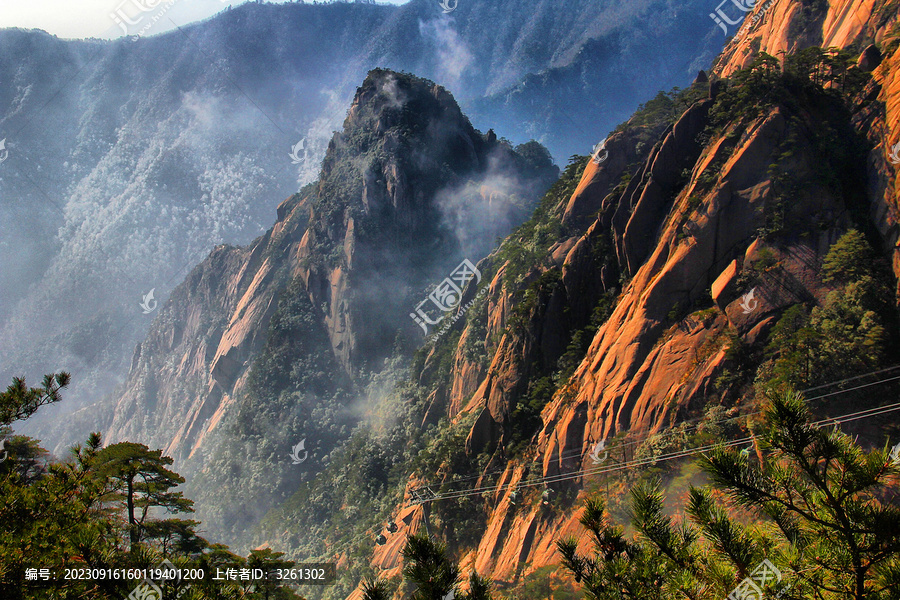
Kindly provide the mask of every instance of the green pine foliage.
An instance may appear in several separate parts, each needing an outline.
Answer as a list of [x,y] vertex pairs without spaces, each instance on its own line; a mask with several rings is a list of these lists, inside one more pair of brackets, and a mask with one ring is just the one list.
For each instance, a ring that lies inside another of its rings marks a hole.
[[736,73],[726,81],[710,112],[710,127],[707,135],[722,131],[726,124],[746,123],[768,113],[775,106],[782,105],[792,112],[799,107],[822,107],[822,98],[826,96],[850,105],[855,104],[857,95],[871,77],[855,67],[855,57],[851,52],[834,48],[826,49],[811,47],[787,56],[783,66],[777,58],[765,53],[758,54],[750,65]]
[[403,576],[405,580],[416,587],[411,596],[412,600],[441,600],[451,592],[455,590],[460,578],[460,573],[458,567],[446,558],[446,547],[442,544],[433,540],[427,535],[421,534],[409,537],[402,553],[404,560]]
[[606,511],[605,502],[600,498],[591,498],[586,501],[580,521],[591,541],[594,551],[593,555],[579,555],[578,550],[579,540],[573,536],[558,541],[557,547],[562,558],[562,563],[572,574],[576,582],[584,587],[586,597],[592,600],[619,600],[623,599],[660,600],[665,597],[661,586],[664,561],[661,556],[647,545],[627,538],[622,527],[612,524]]
[[[404,560],[403,576],[405,585],[412,589],[409,598],[413,600],[447,600],[452,597],[461,600],[492,600],[490,582],[473,571],[467,581],[467,591],[460,591],[462,579],[459,567],[447,557],[446,545],[422,533],[408,537],[402,552]],[[373,596],[373,600],[377,600],[377,596]]]
[[493,257],[491,263],[494,268],[485,276],[492,276],[500,266],[506,265],[504,283],[507,289],[514,289],[520,284],[527,273],[546,258],[548,249],[555,243],[569,237],[573,232],[567,231],[561,222],[562,215],[568,200],[579,184],[584,170],[588,163],[589,156],[574,155],[556,182],[551,186],[534,211],[530,219],[514,230],[504,241]]
[[[587,499],[581,521],[591,539],[592,553],[579,553],[577,538],[564,538],[557,543],[564,564],[591,599],[645,599],[681,597],[697,600],[713,600],[728,596],[748,577],[755,577],[767,597],[870,600],[897,598],[900,588],[900,510],[895,503],[899,468],[886,449],[862,450],[852,437],[836,429],[816,427],[806,402],[797,393],[785,392],[772,396],[757,438],[757,451],[748,453],[721,446],[698,459],[711,485],[691,488],[684,518],[669,516],[659,484],[642,482],[631,491],[631,525],[637,533],[627,537],[622,527],[611,524],[602,499]],[[781,572],[760,582],[759,573],[764,560]]]
[[[209,543],[198,534],[200,522],[179,517],[192,512],[192,502],[174,489],[185,480],[169,468],[172,459],[139,443],[121,442],[103,448],[100,435],[94,432],[84,444],[73,447],[65,460],[55,460],[34,441],[19,435],[12,438],[0,468],[0,598],[7,600],[120,600],[146,584],[140,576],[132,577],[126,569],[154,569],[166,559],[180,569],[193,569],[204,577],[181,581],[157,579],[152,582],[162,590],[164,599],[180,597],[186,600],[303,600],[277,580],[269,580],[254,588],[251,581],[213,581],[218,569],[260,568],[266,570],[291,567],[294,563],[271,551],[255,552],[245,559],[230,552],[227,547]],[[0,397],[0,430],[7,433],[12,422],[25,419],[43,405],[59,401],[70,377],[65,373],[47,376],[41,388],[27,388],[23,379],[17,379]],[[65,578],[66,569],[92,569],[96,573],[115,573],[119,576]],[[26,569],[49,569],[54,580],[26,580]]]
[[70,380],[70,376],[66,371],[57,374],[45,376],[42,387],[36,388],[28,388],[23,378],[14,378],[12,384],[0,396],[0,425],[9,425],[15,421],[27,419],[42,406],[58,402],[61,398],[60,391],[67,386]]
[[[182,492],[176,492],[171,489],[183,483],[185,479],[167,468],[174,462],[172,458],[163,456],[161,450],[150,450],[146,445],[127,442],[122,442],[104,448],[96,453],[93,466],[97,473],[109,483],[108,488],[100,501],[107,504],[120,503],[126,519],[126,527],[131,547],[137,546],[142,540],[165,538],[181,529],[182,545],[192,533],[191,528],[196,522],[155,519],[150,509],[160,509],[170,513],[193,513],[192,502],[184,498]],[[100,441],[98,437],[95,442],[89,442],[89,448]]]
[[854,229],[849,231],[838,240],[830,250],[823,263],[822,271],[823,277],[823,282],[828,283],[837,281],[845,283],[859,280],[871,274],[871,263],[874,257],[871,247],[860,232]]
[[618,127],[617,132],[630,127],[649,127],[654,128],[660,125],[672,125],[695,102],[702,99],[708,95],[708,84],[697,84],[685,89],[676,87],[668,92],[659,91],[656,97],[646,102],[641,104],[629,120]]
[[873,259],[876,253],[858,230],[849,230],[831,247],[822,264],[823,280],[835,286],[821,305],[810,308],[800,304],[787,308],[771,331],[766,351],[770,359],[762,364],[757,375],[757,387],[763,390],[774,387],[793,387],[801,389],[875,370],[888,364],[896,344],[888,332],[895,329],[890,283],[891,276],[884,265]]

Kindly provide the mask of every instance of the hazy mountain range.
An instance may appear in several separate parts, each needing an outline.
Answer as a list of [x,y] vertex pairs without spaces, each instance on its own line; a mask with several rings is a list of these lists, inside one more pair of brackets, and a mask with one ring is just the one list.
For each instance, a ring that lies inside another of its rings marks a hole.
[[0,33],[0,131],[10,155],[0,171],[0,317],[3,323],[0,376],[36,375],[64,367],[78,375],[67,406],[49,410],[30,423],[57,449],[74,440],[43,429],[42,422],[56,420],[59,413],[109,394],[127,370],[132,350],[175,285],[218,243],[245,244],[267,228],[279,202],[315,178],[332,131],[339,128],[355,89],[372,67],[385,67],[429,77],[452,92],[477,126],[519,143],[534,138],[546,145],[558,163],[574,152],[587,152],[640,103],[669,86],[689,84],[699,68],[707,67],[724,38],[707,17],[707,3],[546,1],[524,6],[511,2],[463,2],[447,16],[436,2],[417,0],[400,7],[358,3],[267,5],[253,2],[161,36],[104,41],[65,41],[38,31],[5,30]]

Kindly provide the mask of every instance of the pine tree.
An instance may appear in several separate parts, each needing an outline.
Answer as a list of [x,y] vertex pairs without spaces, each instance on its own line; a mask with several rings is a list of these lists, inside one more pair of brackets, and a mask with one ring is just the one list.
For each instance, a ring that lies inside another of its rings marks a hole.
[[[761,437],[762,463],[754,464],[744,460],[733,450],[717,450],[702,462],[713,482],[736,502],[774,524],[782,547],[793,546],[802,557],[802,567],[797,570],[801,585],[816,597],[866,599],[896,598],[900,592],[900,509],[896,504],[897,478],[900,470],[886,449],[864,452],[851,437],[836,428],[819,428],[813,425],[806,405],[800,395],[788,392],[772,398]],[[700,521],[709,524],[709,517]]]
[[577,551],[579,540],[573,537],[558,541],[557,546],[563,558],[563,565],[574,574],[576,582],[581,583],[589,600],[654,600],[662,598],[660,586],[662,563],[655,548],[651,550],[648,544],[624,538],[623,529],[610,523],[606,510],[605,502],[599,498],[590,498],[586,502],[580,522],[590,535],[594,550],[593,556],[580,556]]
[[70,380],[70,375],[66,372],[62,372],[52,375],[46,375],[41,388],[27,388],[24,378],[14,378],[12,383],[5,392],[0,393],[0,426],[9,425],[15,421],[27,419],[42,406],[60,401],[60,391],[67,386]]
[[[622,530],[609,524],[600,500],[589,500],[581,522],[592,533],[593,556],[579,556],[574,538],[558,543],[565,567],[582,583],[589,599],[686,597],[692,600],[720,600],[725,597],[752,598],[747,589],[764,590],[766,597],[869,600],[886,600],[900,597],[900,510],[897,506],[897,484],[900,468],[887,449],[866,452],[838,428],[817,428],[801,395],[788,391],[771,397],[758,438],[758,457],[721,446],[700,461],[712,484],[708,489],[692,487],[686,512],[689,522],[678,524],[666,514],[660,484],[639,483],[631,492],[632,524],[638,533],[632,540],[623,537]],[[758,518],[748,525],[715,497],[723,493],[734,503]]]
[[[468,578],[468,592],[462,592],[459,588],[461,576],[459,567],[446,557],[446,545],[434,540],[426,534],[410,535],[401,553],[405,561],[403,572],[404,579],[417,587],[412,595],[412,600],[492,600],[490,582],[473,571]],[[380,600],[389,592],[384,582],[368,580],[364,583],[363,590],[367,600]]]
[[362,586],[363,596],[363,600],[391,600],[392,595],[389,590],[387,582],[376,578],[371,578],[363,581]]
[[192,501],[184,498],[182,492],[170,491],[184,482],[184,478],[167,468],[174,460],[163,455],[161,450],[150,450],[146,445],[129,442],[122,442],[105,448],[98,453],[96,460],[96,469],[98,474],[112,483],[112,488],[104,497],[105,502],[123,502],[130,544],[133,549],[141,540],[166,537],[176,534],[180,527],[183,531],[184,522],[170,519],[155,519],[151,517],[151,509],[161,509],[170,513],[193,512]]
[[403,569],[404,578],[415,585],[416,589],[412,596],[413,600],[443,600],[451,591],[455,594],[460,577],[459,569],[446,556],[446,549],[444,545],[431,539],[427,534],[411,535],[401,553],[406,563]]

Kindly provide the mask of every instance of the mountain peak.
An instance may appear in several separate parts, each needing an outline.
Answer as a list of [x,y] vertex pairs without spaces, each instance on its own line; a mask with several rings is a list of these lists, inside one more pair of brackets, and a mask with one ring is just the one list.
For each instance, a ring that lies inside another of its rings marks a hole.
[[[415,167],[419,171],[430,171],[440,179],[458,177],[474,169],[486,167],[486,154],[495,148],[494,144],[489,145],[464,116],[452,95],[442,87],[429,80],[384,69],[376,69],[371,71],[357,91],[348,113],[342,132],[334,135],[325,158],[319,191],[325,191],[331,180],[335,166],[340,160],[349,159],[361,166],[359,158],[367,158],[366,165],[373,168],[378,163],[400,161]],[[436,173],[445,163],[449,170],[445,173]]]
[[[348,369],[359,365],[357,355],[381,360],[398,331],[405,329],[411,294],[440,278],[464,258],[476,262],[491,250],[490,244],[526,218],[534,203],[523,203],[522,199],[536,199],[558,174],[546,150],[534,143],[514,149],[507,141],[479,133],[464,115],[451,94],[433,81],[378,68],[370,72],[356,93],[342,131],[332,137],[310,205],[309,229],[300,250],[301,260],[309,267],[301,272],[316,306],[328,305],[327,321],[336,353]],[[349,303],[336,302],[335,285],[342,286],[351,272],[357,285],[353,303],[360,312],[355,317]],[[355,339],[353,322],[366,322],[366,340]]]
[[[332,136],[318,181],[281,204],[274,227],[247,247],[227,247],[209,256],[173,293],[136,354],[107,437],[114,439],[129,436],[154,439],[178,459],[188,459],[219,425],[234,417],[243,398],[252,392],[258,400],[279,386],[326,399],[339,394],[359,372],[373,368],[388,355],[398,335],[409,341],[422,334],[409,314],[434,286],[465,258],[475,264],[490,251],[492,242],[526,219],[540,194],[559,174],[546,149],[533,141],[514,148],[506,141],[476,131],[448,92],[430,81],[402,73],[376,69],[368,75],[354,97],[342,130]],[[126,417],[149,393],[162,408],[151,417],[153,432],[140,431]],[[207,390],[199,402],[177,383],[190,380],[197,389]],[[174,369],[159,366],[171,356]],[[304,363],[302,368],[291,368],[294,360]],[[183,423],[176,429],[165,423]]]

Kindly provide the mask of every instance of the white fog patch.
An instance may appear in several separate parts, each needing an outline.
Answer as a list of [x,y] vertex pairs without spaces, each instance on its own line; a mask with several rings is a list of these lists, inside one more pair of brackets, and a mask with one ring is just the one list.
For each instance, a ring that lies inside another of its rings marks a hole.
[[474,57],[451,24],[451,20],[444,18],[425,22],[419,21],[419,31],[423,38],[435,46],[437,83],[453,89],[458,89],[463,73],[472,64]]
[[326,154],[328,146],[335,132],[342,130],[348,107],[353,98],[334,90],[323,91],[328,97],[326,106],[321,115],[313,121],[300,137],[304,140],[304,159],[296,166],[298,189],[317,180],[320,174],[322,162]]
[[389,108],[396,109],[402,108],[408,99],[407,95],[399,87],[395,76],[391,75],[384,82],[379,91],[387,100],[387,105]]
[[521,223],[533,207],[527,200],[529,193],[529,184],[521,180],[499,160],[492,158],[486,173],[463,184],[442,190],[438,193],[435,200],[442,214],[445,225],[453,231],[460,244],[462,255],[477,260],[486,255],[496,247],[498,238],[506,236],[517,224]]

